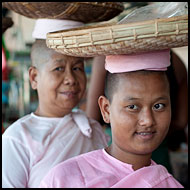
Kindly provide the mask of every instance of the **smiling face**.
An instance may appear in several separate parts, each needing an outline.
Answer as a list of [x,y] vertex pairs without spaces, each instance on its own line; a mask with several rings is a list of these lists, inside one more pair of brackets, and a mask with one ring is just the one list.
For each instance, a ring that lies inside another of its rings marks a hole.
[[35,112],[37,115],[49,117],[61,117],[71,112],[72,108],[73,108],[78,104],[82,97],[84,93],[86,86],[86,78],[84,68],[84,59],[75,57],[66,56],[62,54],[58,53],[53,50],[47,50],[46,55],[42,62],[42,65],[37,68],[32,66],[29,71],[30,75],[30,79],[33,89],[37,89],[39,101],[39,105],[37,111]]
[[170,99],[169,90],[169,85],[167,77],[164,73],[160,72],[152,72],[148,73],[138,72],[132,72],[120,74],[116,87],[115,87],[111,102],[102,95],[99,99],[99,105],[105,122],[110,123],[112,131],[112,142],[111,149],[121,153],[122,152],[133,154],[150,154],[158,147],[165,137],[168,131],[171,117]]

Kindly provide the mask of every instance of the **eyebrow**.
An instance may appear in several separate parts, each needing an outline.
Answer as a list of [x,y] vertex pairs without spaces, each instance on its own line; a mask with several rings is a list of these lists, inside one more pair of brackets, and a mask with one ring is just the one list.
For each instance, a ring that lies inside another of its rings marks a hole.
[[82,62],[83,63],[84,63],[84,59],[79,59],[74,63],[77,64],[78,64]]
[[55,59],[54,62],[59,62],[57,63],[61,62],[64,62],[66,60],[64,59]]
[[[63,62],[65,62],[65,59],[64,58],[58,59],[60,58],[53,60],[58,63]],[[77,59],[75,63],[75,64],[80,63],[82,62],[80,61],[84,62],[84,59],[80,58],[82,59]]]
[[[124,100],[129,101],[142,100],[142,98],[136,97],[127,97],[125,98],[124,99]],[[166,96],[162,96],[157,98],[153,101],[164,100],[168,100],[168,97]]]
[[161,96],[163,97],[159,97],[155,99],[155,101],[162,100],[167,100],[171,97],[165,96]]

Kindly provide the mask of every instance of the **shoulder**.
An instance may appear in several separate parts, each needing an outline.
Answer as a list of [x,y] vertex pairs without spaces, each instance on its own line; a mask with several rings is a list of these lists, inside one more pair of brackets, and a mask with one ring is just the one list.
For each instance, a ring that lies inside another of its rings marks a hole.
[[[73,170],[80,170],[80,165],[82,165],[82,163],[86,162],[87,159],[94,158],[97,156],[102,155],[102,149],[98,149],[100,150],[95,150],[85,153],[75,156],[64,161],[55,166],[52,170],[52,172],[56,172],[56,173],[60,171],[66,170],[67,171],[72,169],[68,169],[70,168],[73,168]],[[86,165],[88,164],[86,163],[85,163]],[[72,171],[70,172],[74,173]]]
[[53,188],[68,187],[66,188],[73,187],[85,187],[85,180],[83,175],[84,175],[90,166],[89,162],[86,161],[86,158],[87,159],[97,153],[95,152],[97,151],[93,151],[91,152],[85,153],[74,157],[67,160],[57,165],[52,169],[51,169],[42,181],[40,185],[41,188],[45,187],[48,188]]
[[[14,155],[15,159],[20,156],[17,155],[22,155],[23,160],[25,156],[30,154],[30,151],[27,145],[29,136],[27,133],[27,130],[25,130],[28,123],[28,120],[30,120],[30,115],[27,115],[21,118],[16,121],[6,129],[2,136],[2,149],[5,160],[7,156],[10,156],[11,158],[11,154]],[[10,151],[7,151],[8,150]]]
[[89,163],[90,162],[86,162],[87,159],[95,158],[95,156],[102,154],[102,150],[101,149],[99,150],[95,150],[85,153],[75,156],[64,161],[58,164],[50,170],[49,175],[55,176],[58,177],[56,176],[63,178],[61,177],[66,177],[66,175],[72,175],[81,174],[82,172],[82,166],[84,163],[87,168]]
[[142,175],[144,179],[146,179],[151,186],[155,188],[156,187],[169,188],[182,187],[180,183],[170,174],[164,166],[157,164],[153,161],[152,160],[152,165],[148,167],[144,167],[142,170],[142,171],[144,174]]
[[13,123],[7,128],[3,134],[3,137],[8,136],[18,136],[23,129],[25,125],[26,127],[27,123],[28,125],[31,119],[31,114],[27,114],[29,115],[26,115],[23,117],[19,119]]
[[3,144],[6,145],[10,144],[10,143],[16,144],[20,146],[21,145],[24,147],[28,147],[32,146],[33,140],[36,139],[37,139],[37,137],[41,138],[43,130],[39,129],[42,128],[43,128],[43,126],[40,120],[32,116],[34,115],[31,114],[29,114],[19,119],[9,126],[5,131],[2,136]]

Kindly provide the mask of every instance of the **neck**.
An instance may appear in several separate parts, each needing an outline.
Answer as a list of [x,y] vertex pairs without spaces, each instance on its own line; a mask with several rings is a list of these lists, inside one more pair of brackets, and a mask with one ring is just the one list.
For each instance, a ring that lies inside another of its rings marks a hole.
[[43,109],[42,107],[38,106],[37,110],[34,112],[37,116],[46,117],[53,117],[57,118],[59,117],[63,117],[68,114],[71,113],[72,110],[68,109],[70,110],[63,110],[65,111],[61,110],[56,110],[52,109],[52,110],[48,112],[48,111]]
[[130,164],[131,164],[133,169],[136,170],[137,170],[143,167],[148,166],[151,164],[151,153],[149,154],[137,154],[121,150],[122,149],[116,148],[111,145],[111,146],[106,148],[106,152],[115,158],[125,163]]

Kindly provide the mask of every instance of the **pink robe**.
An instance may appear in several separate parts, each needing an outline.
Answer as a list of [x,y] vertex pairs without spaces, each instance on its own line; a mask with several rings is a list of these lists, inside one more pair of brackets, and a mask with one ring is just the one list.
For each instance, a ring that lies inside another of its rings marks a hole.
[[144,167],[135,171],[133,170],[132,165],[122,162],[118,160],[106,153],[105,149],[100,149],[87,153],[77,156],[59,164],[51,170],[41,182],[40,187],[43,188],[112,188],[174,188],[183,188],[183,187],[172,175],[168,173],[164,166],[158,165],[153,161],[151,161],[151,165],[147,167]]

